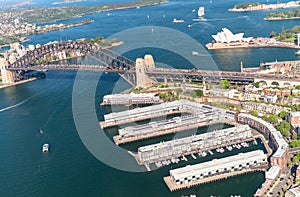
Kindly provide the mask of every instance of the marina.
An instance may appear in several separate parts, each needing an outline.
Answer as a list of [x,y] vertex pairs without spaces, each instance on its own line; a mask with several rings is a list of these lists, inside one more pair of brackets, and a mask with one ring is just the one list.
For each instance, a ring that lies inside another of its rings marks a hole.
[[206,151],[210,151],[216,149],[216,152],[221,153],[225,151],[223,147],[233,144],[242,143],[245,141],[253,140],[251,129],[246,125],[239,126],[215,131],[183,138],[173,140],[156,144],[152,144],[147,146],[141,147],[138,150],[138,154],[136,155],[136,159],[139,164],[149,163],[153,163],[159,161],[170,159],[192,154],[199,153],[203,158],[207,155]]

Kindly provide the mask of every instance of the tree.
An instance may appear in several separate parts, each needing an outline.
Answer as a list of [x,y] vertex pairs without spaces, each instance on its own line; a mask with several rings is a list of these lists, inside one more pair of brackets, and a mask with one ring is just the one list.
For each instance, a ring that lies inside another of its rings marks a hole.
[[298,147],[300,146],[300,140],[292,140],[289,144],[289,145],[291,148]]
[[263,115],[262,118],[265,122],[266,121],[268,120],[268,116],[267,115]]
[[296,156],[294,156],[292,160],[294,163],[298,163],[299,162],[299,158]]
[[259,88],[260,82],[253,82],[252,85],[257,88]]
[[297,133],[293,133],[292,136],[293,139],[297,139]]
[[274,114],[270,114],[268,117],[268,122],[272,123],[273,124],[277,124],[278,122],[278,115]]
[[251,110],[250,113],[252,116],[258,117],[258,112],[254,110]]
[[220,88],[227,89],[230,87],[230,82],[227,80],[221,80],[219,84]]
[[284,110],[283,110],[279,113],[279,117],[283,118],[281,119],[285,118],[288,114],[289,113]]
[[289,123],[285,121],[282,121],[278,127],[276,128],[283,134],[281,135],[288,136],[290,135],[290,131],[291,127]]
[[183,89],[181,88],[177,88],[175,91],[177,94],[178,95],[183,92]]
[[195,92],[197,97],[199,97],[203,96],[203,91],[201,90],[194,90],[194,92]]

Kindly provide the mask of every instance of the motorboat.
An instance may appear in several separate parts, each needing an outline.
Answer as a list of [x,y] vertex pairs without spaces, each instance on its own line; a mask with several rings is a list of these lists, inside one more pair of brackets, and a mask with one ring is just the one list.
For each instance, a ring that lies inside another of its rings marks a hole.
[[44,144],[42,147],[42,152],[44,152],[44,153],[49,151],[49,144]]

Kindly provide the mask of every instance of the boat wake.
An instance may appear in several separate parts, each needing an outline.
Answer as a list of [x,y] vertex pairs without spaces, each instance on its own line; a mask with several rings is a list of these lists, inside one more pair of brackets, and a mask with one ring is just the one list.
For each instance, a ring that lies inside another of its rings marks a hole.
[[16,104],[2,109],[0,109],[0,112],[3,112],[8,110],[19,106],[25,103],[31,99],[32,98],[34,97],[32,96],[28,98],[19,103]]

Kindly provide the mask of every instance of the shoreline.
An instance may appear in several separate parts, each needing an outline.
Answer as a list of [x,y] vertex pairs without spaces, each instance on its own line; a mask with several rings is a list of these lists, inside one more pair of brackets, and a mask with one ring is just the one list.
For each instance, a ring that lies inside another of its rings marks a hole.
[[291,1],[289,2],[284,3],[270,4],[262,4],[255,6],[250,6],[246,8],[235,8],[235,7],[228,9],[228,11],[233,12],[240,12],[255,11],[272,10],[280,9],[295,8],[300,7],[299,1]]
[[208,49],[211,50],[225,49],[240,48],[265,48],[270,47],[281,48],[285,48],[300,49],[300,47],[293,43],[278,41],[272,41],[268,38],[255,38],[253,42],[248,43],[246,42],[242,42],[224,43],[208,43],[204,46]]
[[300,17],[296,17],[286,18],[272,17],[274,18],[264,18],[265,21],[274,21],[289,20],[295,20],[300,19]]
[[29,82],[37,80],[39,78],[33,77],[35,78],[31,78],[24,80],[18,81],[11,84],[6,84],[0,85],[0,89],[5,89],[6,88],[15,86]]

